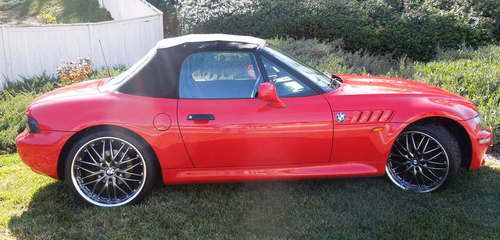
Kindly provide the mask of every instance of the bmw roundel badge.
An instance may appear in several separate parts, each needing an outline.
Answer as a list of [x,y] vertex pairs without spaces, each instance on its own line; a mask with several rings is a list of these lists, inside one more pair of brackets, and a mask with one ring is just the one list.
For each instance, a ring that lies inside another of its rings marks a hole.
[[341,112],[340,112],[336,114],[336,120],[339,122],[344,122],[346,117],[345,113]]

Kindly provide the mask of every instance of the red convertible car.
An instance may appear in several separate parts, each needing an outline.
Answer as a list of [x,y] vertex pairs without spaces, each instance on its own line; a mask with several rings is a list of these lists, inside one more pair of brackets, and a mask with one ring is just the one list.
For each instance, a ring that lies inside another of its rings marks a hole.
[[251,37],[215,34],[211,35],[189,35],[163,40],[142,59],[125,72],[115,78],[83,82],[55,90],[36,99],[27,109],[27,129],[16,138],[17,148],[23,161],[35,171],[66,182],[78,197],[91,204],[104,207],[113,207],[138,202],[146,196],[160,177],[167,184],[369,176],[386,175],[399,188],[420,192],[429,192],[445,186],[455,179],[460,168],[477,169],[484,164],[483,157],[492,139],[492,132],[483,128],[477,109],[470,101],[434,86],[402,79],[348,75],[326,75],[266,45],[264,40]]

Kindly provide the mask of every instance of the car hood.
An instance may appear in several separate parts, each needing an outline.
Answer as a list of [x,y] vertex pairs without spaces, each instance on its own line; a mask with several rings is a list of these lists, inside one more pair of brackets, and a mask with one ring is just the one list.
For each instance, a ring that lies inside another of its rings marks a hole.
[[337,89],[327,94],[326,97],[336,111],[355,111],[388,110],[399,112],[392,121],[399,122],[405,122],[414,117],[425,113],[443,116],[456,116],[456,119],[465,120],[475,117],[478,114],[477,109],[471,101],[445,90],[435,86],[419,82],[396,78],[349,75],[335,75],[343,80],[343,84]]
[[31,105],[35,105],[41,103],[47,102],[48,101],[61,100],[69,98],[76,98],[86,96],[100,94],[100,88],[109,78],[102,79],[92,80],[77,83],[67,86],[59,88],[44,94],[40,96],[33,101]]
[[434,95],[464,99],[461,97],[448,91],[432,85],[420,82],[417,82],[405,79],[379,76],[370,76],[348,75],[334,75],[341,78],[343,82],[342,90],[347,94],[401,94],[424,95]]

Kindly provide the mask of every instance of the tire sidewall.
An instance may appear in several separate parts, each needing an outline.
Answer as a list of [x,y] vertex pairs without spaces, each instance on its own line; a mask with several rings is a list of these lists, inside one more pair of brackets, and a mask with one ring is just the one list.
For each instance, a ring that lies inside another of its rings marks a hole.
[[[158,166],[156,158],[147,145],[147,144],[135,137],[119,131],[103,130],[102,131],[92,132],[79,138],[71,148],[65,159],[65,167],[64,171],[66,184],[77,197],[80,200],[92,206],[109,207],[116,207],[134,204],[139,202],[150,193],[155,183],[158,176]],[[94,204],[83,197],[75,185],[72,176],[72,168],[75,157],[79,150],[90,141],[100,138],[104,138],[106,137],[110,137],[124,140],[134,146],[142,156],[146,165],[146,177],[143,185],[139,193],[131,200],[124,204],[116,206],[102,206]]]
[[[458,143],[454,136],[443,126],[436,124],[427,124],[423,125],[418,125],[412,126],[404,130],[398,137],[395,141],[399,138],[399,136],[406,132],[412,131],[421,132],[430,136],[436,140],[444,149],[446,156],[447,154],[449,165],[448,163],[449,168],[448,173],[444,181],[438,188],[434,189],[430,192],[442,190],[456,179],[461,165],[461,154]],[[388,175],[391,173],[385,173]],[[391,182],[393,181],[391,178]]]

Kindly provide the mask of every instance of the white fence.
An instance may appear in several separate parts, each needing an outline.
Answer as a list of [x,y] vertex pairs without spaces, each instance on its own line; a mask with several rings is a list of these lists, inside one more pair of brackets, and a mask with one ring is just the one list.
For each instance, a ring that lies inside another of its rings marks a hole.
[[67,24],[32,26],[0,26],[0,89],[6,81],[16,81],[22,78],[45,73],[51,75],[56,73],[57,66],[63,61],[75,60],[79,57],[89,57],[97,69],[105,66],[99,42],[100,41],[104,50],[104,54],[109,65],[130,65],[139,59],[160,40],[163,38],[163,23],[162,12],[158,10],[143,0],[99,0],[100,4],[110,12],[114,20],[99,23]]

